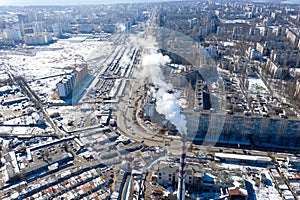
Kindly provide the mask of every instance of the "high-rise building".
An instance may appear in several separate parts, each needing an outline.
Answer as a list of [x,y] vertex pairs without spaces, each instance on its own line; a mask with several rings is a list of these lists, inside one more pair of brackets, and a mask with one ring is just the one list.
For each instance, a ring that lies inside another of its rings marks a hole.
[[60,81],[57,85],[58,93],[61,98],[65,98],[69,96],[72,92],[76,84],[76,73],[74,73],[72,74],[67,76]]
[[293,44],[295,44],[298,38],[297,34],[292,30],[290,29],[288,29],[287,34],[286,36],[289,41]]
[[67,90],[65,82],[63,80],[58,83],[57,82],[58,94],[61,98],[68,96],[67,94]]
[[37,21],[37,16],[36,12],[32,11],[33,12],[28,13],[28,21],[31,22]]
[[17,42],[22,41],[21,30],[20,32],[20,27],[16,26],[14,27],[5,29],[3,32],[3,39],[7,40],[11,40]]
[[22,14],[17,14],[17,15],[19,22],[28,23],[29,22],[28,15]]
[[88,73],[87,65],[82,65],[81,67],[76,69],[76,83],[79,84],[84,80]]
[[43,23],[41,22],[34,22],[33,28],[34,32],[34,33],[38,33],[45,32],[45,30],[43,26]]
[[34,31],[33,24],[31,23],[23,23],[22,26],[24,33],[25,34],[30,34],[34,33]]
[[63,32],[61,23],[56,23],[52,25],[53,32],[55,37],[59,37],[63,35]]
[[77,68],[75,72],[70,75],[68,75],[62,79],[58,84],[57,82],[58,95],[63,99],[68,97],[73,92],[74,88],[82,82],[88,74],[88,70],[87,65],[83,65],[81,68]]
[[37,11],[36,16],[37,21],[44,21],[45,19],[44,13],[42,12],[38,12]]
[[41,33],[29,34],[24,37],[25,43],[28,45],[39,45],[48,44],[52,41],[53,41],[52,35],[51,33],[43,32],[45,33]]

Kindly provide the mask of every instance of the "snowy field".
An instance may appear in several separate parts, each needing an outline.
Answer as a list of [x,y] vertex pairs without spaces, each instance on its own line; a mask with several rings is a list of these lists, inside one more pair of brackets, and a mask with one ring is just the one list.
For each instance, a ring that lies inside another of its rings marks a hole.
[[[11,66],[10,68],[13,74],[22,76],[29,81],[33,81],[29,85],[33,90],[39,94],[41,99],[47,101],[55,99],[52,96],[56,90],[56,84],[61,80],[63,75],[67,73],[71,73],[74,69],[74,66],[80,64],[85,63],[87,64],[91,74],[96,72],[113,49],[112,43],[108,41],[100,41],[92,39],[87,39],[81,36],[82,37],[75,37],[68,39],[62,39],[55,43],[48,46],[39,46],[26,49],[11,51],[0,51],[0,59],[6,64]],[[1,73],[0,78],[7,78],[7,75],[2,75]]]
[[[60,114],[59,120],[58,121],[65,129],[69,131],[73,131],[79,129],[88,127],[95,126],[95,127],[99,125],[99,121],[96,116],[98,112],[92,108],[92,110],[87,103],[82,105],[75,106],[68,106],[52,107],[47,109],[47,112],[50,114],[57,112]],[[68,125],[71,121],[72,125]]]
[[268,89],[264,83],[261,79],[251,78],[248,79],[249,83],[248,90],[252,93],[269,94],[269,90]]
[[[9,76],[5,73],[5,69],[1,66],[0,67],[0,83],[4,83],[3,82],[9,78]],[[3,84],[0,85],[1,86]]]
[[92,65],[100,64],[111,51],[112,47],[111,43],[107,41],[103,41],[91,40],[79,42],[74,42],[74,38],[69,39],[64,39],[57,42],[48,46],[41,46],[29,49],[19,55],[8,51],[0,53],[0,58],[5,64],[9,64],[15,70],[17,74],[22,75],[28,80],[61,74],[65,73],[70,71],[75,64],[87,63],[89,66]]

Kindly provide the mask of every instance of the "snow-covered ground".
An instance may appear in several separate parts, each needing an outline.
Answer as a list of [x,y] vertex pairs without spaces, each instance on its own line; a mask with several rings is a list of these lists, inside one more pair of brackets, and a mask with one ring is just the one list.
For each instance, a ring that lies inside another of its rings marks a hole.
[[7,80],[9,77],[5,72],[5,71],[0,65],[0,82]]
[[[11,51],[8,50],[0,52],[0,61],[10,66],[13,74],[22,76],[29,81],[35,80],[28,85],[39,95],[41,95],[40,98],[46,101],[53,100],[52,96],[56,90],[56,84],[61,80],[63,75],[67,73],[71,73],[76,65],[84,63],[87,64],[91,74],[95,73],[99,68],[107,57],[112,51],[114,47],[110,41],[101,41],[90,39],[86,41],[86,37],[72,37],[74,38],[60,40],[55,43],[48,46],[39,46],[21,50]],[[0,79],[7,78],[6,74],[0,74]]]
[[105,58],[112,48],[111,43],[107,41],[97,41],[95,40],[91,41],[75,42],[71,42],[75,39],[64,39],[57,42],[48,46],[40,46],[33,49],[27,49],[27,56],[25,51],[22,55],[18,55],[11,53],[8,51],[0,55],[0,59],[6,64],[10,64],[19,75],[24,75],[25,78],[29,80],[33,78],[35,79],[38,78],[56,75],[65,73],[70,71],[75,64],[79,64],[84,63],[92,64],[98,63],[105,59]]
[[268,89],[262,80],[258,78],[249,78],[248,81],[249,81],[249,85],[248,88],[251,93],[252,93],[269,94],[269,90]]
[[52,96],[53,94],[56,90],[56,85],[62,78],[62,76],[59,76],[51,78],[43,79],[36,81],[32,82],[29,84],[32,90],[36,92],[37,94],[41,94],[45,99],[47,102],[51,101],[52,103],[53,99]]
[[[99,125],[99,121],[97,117],[96,116],[98,112],[96,110],[89,108],[87,104],[82,104],[84,105],[80,105],[69,107],[71,106],[65,106],[53,107],[46,109],[49,114],[57,112],[60,114],[59,122],[63,127],[69,131],[73,131],[77,129],[84,128],[84,127],[97,126]],[[66,125],[70,122],[74,122],[72,126],[70,126]]]

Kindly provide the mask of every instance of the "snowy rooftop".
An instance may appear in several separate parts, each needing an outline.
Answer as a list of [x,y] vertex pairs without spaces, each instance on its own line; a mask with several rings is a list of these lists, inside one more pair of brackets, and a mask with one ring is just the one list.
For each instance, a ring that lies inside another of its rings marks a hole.
[[252,161],[257,161],[270,162],[273,160],[270,157],[260,156],[243,155],[237,154],[218,153],[215,153],[215,156],[219,158],[228,159],[226,158],[231,159],[239,160],[243,161],[241,160],[247,161],[245,160]]

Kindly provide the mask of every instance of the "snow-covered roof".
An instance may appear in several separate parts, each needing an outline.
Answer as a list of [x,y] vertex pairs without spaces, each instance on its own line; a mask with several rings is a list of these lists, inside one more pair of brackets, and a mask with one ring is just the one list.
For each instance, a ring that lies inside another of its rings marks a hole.
[[10,86],[6,86],[8,85],[0,87],[0,94],[2,92],[6,92],[12,90],[12,87]]
[[215,153],[215,156],[219,158],[228,159],[240,160],[257,161],[267,162],[271,162],[273,160],[269,157],[263,156],[258,156],[244,155],[236,154],[220,153]]

